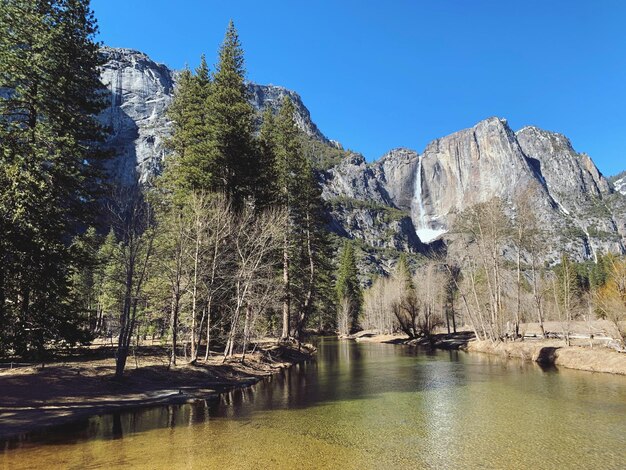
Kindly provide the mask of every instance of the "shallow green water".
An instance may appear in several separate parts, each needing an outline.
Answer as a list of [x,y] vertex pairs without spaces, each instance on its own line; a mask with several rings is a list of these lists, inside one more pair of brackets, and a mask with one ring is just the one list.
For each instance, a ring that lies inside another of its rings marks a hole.
[[626,377],[564,370],[543,370],[536,364],[502,360],[488,356],[452,352],[422,353],[406,347],[380,344],[362,344],[328,340],[320,342],[318,360],[297,366],[249,389],[232,392],[216,403],[162,407],[137,412],[103,416],[43,434],[27,436],[21,441],[8,444],[0,456],[0,468],[197,468],[470,468],[626,468]]

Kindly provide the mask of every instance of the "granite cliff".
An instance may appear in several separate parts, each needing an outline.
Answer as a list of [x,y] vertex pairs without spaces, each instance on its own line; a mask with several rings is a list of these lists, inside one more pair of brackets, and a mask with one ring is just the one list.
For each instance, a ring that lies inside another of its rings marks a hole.
[[[104,47],[101,51],[106,62],[101,70],[101,78],[109,93],[109,105],[100,117],[102,123],[110,127],[111,133],[106,146],[113,150],[116,157],[111,166],[111,175],[115,180],[124,184],[132,184],[137,181],[144,183],[152,176],[160,171],[166,152],[164,141],[170,131],[170,125],[165,112],[171,100],[177,76],[177,72],[164,65],[153,61],[145,54],[136,50]],[[310,114],[297,93],[278,86],[249,83],[250,101],[254,108],[261,111],[268,107],[277,110],[284,96],[291,98],[296,109],[296,119],[299,126],[308,136],[330,145],[335,145],[322,134],[311,119]]]
[[611,178],[614,189],[618,192],[624,195],[626,195],[626,171],[623,172]]
[[[493,117],[480,122],[472,127],[435,140],[420,154],[410,149],[394,149],[375,162],[368,164],[360,154],[347,152],[337,165],[318,171],[324,197],[331,207],[330,228],[340,236],[359,239],[369,256],[372,271],[387,271],[387,261],[399,252],[422,253],[449,240],[452,220],[455,214],[475,204],[499,196],[514,210],[515,201],[524,193],[530,198],[534,211],[544,227],[548,229],[552,243],[545,260],[554,261],[564,249],[577,259],[591,259],[601,251],[625,252],[626,239],[626,178],[617,179],[611,183],[600,173],[589,156],[576,151],[565,136],[529,126],[514,132],[504,119]],[[165,111],[171,99],[177,73],[135,50],[103,48],[102,52],[107,61],[102,70],[102,79],[110,93],[110,105],[101,115],[102,121],[111,127],[112,133],[107,144],[117,156],[111,166],[111,177],[122,184],[144,183],[159,172],[166,153],[164,142],[170,128]],[[276,109],[284,96],[290,96],[296,107],[296,119],[301,130],[314,140],[330,147],[338,147],[317,128],[299,95],[282,87],[249,83],[250,101],[256,110]]]

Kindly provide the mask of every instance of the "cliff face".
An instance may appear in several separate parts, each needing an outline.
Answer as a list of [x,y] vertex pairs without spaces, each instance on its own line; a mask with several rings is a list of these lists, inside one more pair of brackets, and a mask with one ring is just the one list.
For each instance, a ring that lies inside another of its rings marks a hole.
[[[472,127],[435,140],[429,144],[421,155],[409,149],[395,149],[369,165],[360,154],[350,154],[335,166],[319,174],[324,196],[332,208],[330,216],[332,230],[341,236],[359,239],[379,254],[371,255],[372,270],[383,270],[390,250],[418,253],[430,249],[426,244],[448,239],[454,214],[497,196],[503,199],[513,214],[517,198],[527,197],[552,243],[545,260],[554,261],[564,249],[578,259],[593,258],[600,251],[624,252],[626,241],[626,178],[617,179],[611,184],[600,173],[588,155],[576,153],[567,137],[530,126],[513,133],[505,120],[493,117],[480,122]],[[143,54],[134,50],[103,48],[107,61],[102,70],[102,79],[110,92],[110,105],[101,115],[102,122],[112,127],[112,133],[107,144],[117,156],[111,166],[111,177],[123,184],[147,181],[159,172],[167,151],[163,141],[171,130],[165,111],[171,100],[177,74],[164,65],[156,63]],[[268,107],[277,109],[284,96],[289,96],[295,104],[297,125],[312,138],[329,146],[337,145],[325,137],[312,120],[309,112],[296,92],[272,85],[265,86],[250,83],[250,102],[259,112]]]
[[[418,220],[418,230],[428,230],[443,231],[449,229],[449,215],[454,211],[459,212],[477,203],[484,202],[494,197],[499,197],[505,200],[514,200],[534,179],[533,171],[513,133],[505,121],[498,118],[491,118],[477,124],[473,127],[436,140],[428,145],[420,159],[416,181],[412,212],[414,220]],[[538,187],[539,197],[546,200],[544,188]]]
[[622,177],[616,179],[613,183],[613,185],[616,191],[626,196],[626,176],[622,176]]
[[[101,79],[109,91],[109,106],[100,116],[101,123],[109,125],[112,131],[106,145],[116,156],[110,168],[112,178],[123,184],[145,183],[154,175],[160,172],[163,160],[167,152],[164,142],[170,131],[170,123],[166,115],[166,109],[171,101],[178,72],[169,69],[166,65],[154,62],[146,55],[136,50],[103,47],[101,51],[106,61],[101,71]],[[319,130],[311,119],[310,114],[297,93],[278,86],[249,83],[250,103],[258,111],[259,121],[263,110],[267,107],[277,110],[286,95],[293,101],[296,111],[296,120],[299,126],[307,135],[328,144],[333,145]]]
[[107,61],[101,72],[101,80],[109,90],[110,105],[100,116],[101,122],[111,127],[111,133],[106,146],[114,151],[116,157],[110,169],[113,178],[122,184],[129,185],[139,181],[143,183],[152,175],[159,172],[165,153],[164,140],[170,131],[170,125],[165,112],[171,100],[176,75],[163,64],[157,64],[144,54],[135,50],[103,48],[102,52]]
[[626,228],[622,195],[613,190],[610,183],[602,176],[588,155],[576,153],[567,137],[529,126],[515,133],[502,118],[489,118],[469,128],[431,142],[421,155],[406,149],[396,149],[370,165],[359,159],[339,165],[330,172],[332,177],[325,181],[325,195],[337,196],[342,194],[354,199],[386,204],[409,214],[421,242],[429,243],[439,239],[448,239],[454,214],[495,197],[503,199],[513,215],[518,198],[526,197],[551,243],[545,256],[547,261],[556,261],[563,250],[580,260],[594,258],[600,252],[624,252]]
[[[302,101],[301,97],[295,92],[279,86],[271,85],[260,85],[249,82],[248,86],[251,98],[251,103],[255,109],[261,111],[269,108],[277,113],[284,98],[287,97],[293,102],[295,109],[295,117],[298,127],[305,132],[308,136],[331,145],[331,141],[325,136],[321,132],[311,118],[310,113]],[[261,113],[259,113],[259,118],[261,117]]]

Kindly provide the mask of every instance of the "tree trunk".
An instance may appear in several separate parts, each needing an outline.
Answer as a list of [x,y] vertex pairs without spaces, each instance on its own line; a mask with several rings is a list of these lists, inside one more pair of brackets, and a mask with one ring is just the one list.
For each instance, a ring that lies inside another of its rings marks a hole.
[[456,334],[457,332],[456,322],[455,317],[455,312],[454,297],[451,302],[451,314],[453,329],[453,333]]
[[546,337],[543,321],[543,307],[537,284],[537,280],[536,265],[534,256],[533,254],[532,261],[533,289],[533,296],[535,301],[535,305],[537,310],[538,321],[542,337],[545,339]]
[[199,235],[196,235],[196,243],[194,257],[194,269],[192,293],[191,332],[191,336],[190,340],[191,344],[191,350],[190,352],[191,362],[195,362],[197,359],[196,336],[196,316],[197,294],[198,266],[199,262],[200,240]]
[[282,328],[281,340],[288,340],[290,335],[290,289],[289,266],[289,256],[288,249],[287,230],[284,235],[283,246],[283,286],[284,290]]
[[196,356],[191,358],[193,362],[197,361],[197,355],[198,357],[200,347],[201,339],[204,323],[206,316],[206,308],[205,308],[201,311],[203,311],[200,323],[198,329],[198,333],[196,337],[196,343],[194,347],[195,349]]
[[178,323],[179,305],[180,305],[179,298],[179,293],[177,288],[175,288],[172,297],[170,321],[171,345],[172,349],[170,359],[170,365],[176,366],[176,358],[177,336]]
[[242,356],[241,363],[243,364],[244,362],[250,334],[250,330],[251,326],[250,324],[251,318],[252,308],[249,304],[246,308],[246,312],[244,324],[244,332],[243,339]]
[[312,237],[310,219],[310,214],[307,210],[306,220],[307,224],[306,236],[307,240],[307,250],[309,261],[309,272],[308,287],[303,307],[298,319],[297,332],[298,340],[302,340],[303,332],[308,317],[312,308],[313,294],[315,282],[315,262],[312,241]]
[[122,312],[120,319],[120,331],[118,339],[118,346],[116,356],[116,370],[115,377],[120,378],[122,377],[126,362],[128,351],[125,340],[127,332],[128,324],[130,320],[131,304],[131,299],[133,286],[134,268],[134,262],[130,258],[128,265],[125,282],[125,291],[124,302]]
[[209,299],[207,306],[207,318],[206,339],[205,362],[208,361],[210,354],[210,338],[211,316],[211,302],[212,298],[210,296]]

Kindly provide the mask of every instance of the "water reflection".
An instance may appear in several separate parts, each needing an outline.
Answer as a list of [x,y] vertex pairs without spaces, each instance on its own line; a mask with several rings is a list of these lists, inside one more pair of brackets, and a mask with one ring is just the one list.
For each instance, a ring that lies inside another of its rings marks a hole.
[[298,461],[303,468],[315,467],[378,468],[385,465],[410,468],[458,468],[463,466],[497,468],[555,468],[568,466],[618,468],[626,458],[626,377],[542,368],[535,364],[484,355],[470,355],[453,351],[427,352],[402,346],[320,340],[317,360],[295,366],[249,388],[232,391],[212,401],[179,406],[167,406],[101,416],[43,433],[33,434],[11,443],[0,460],[9,469],[18,464],[34,466],[43,459],[62,458],[80,468],[84,462],[98,462],[103,465],[141,465],[156,468],[190,465],[215,468],[239,468],[243,466],[281,468]]

